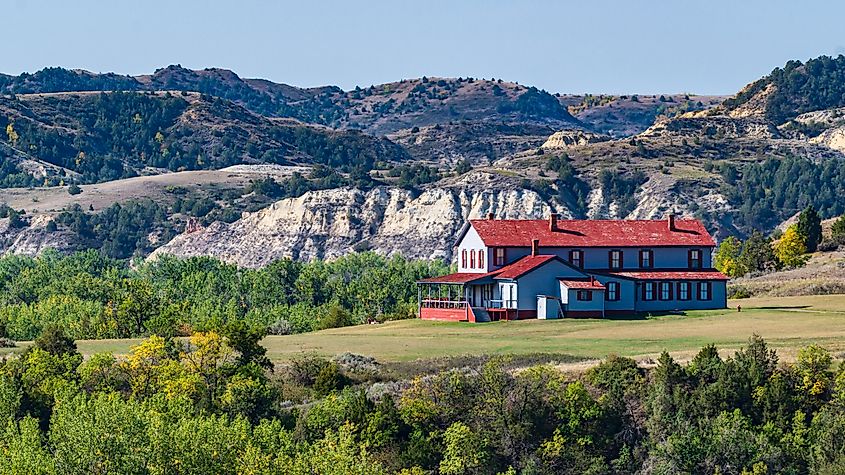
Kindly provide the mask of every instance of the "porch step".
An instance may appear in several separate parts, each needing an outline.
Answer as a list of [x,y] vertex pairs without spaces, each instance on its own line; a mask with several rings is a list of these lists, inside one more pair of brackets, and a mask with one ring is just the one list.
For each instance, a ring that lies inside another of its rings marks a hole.
[[475,316],[477,322],[490,322],[491,320],[489,313],[486,308],[482,307],[472,307],[472,311]]

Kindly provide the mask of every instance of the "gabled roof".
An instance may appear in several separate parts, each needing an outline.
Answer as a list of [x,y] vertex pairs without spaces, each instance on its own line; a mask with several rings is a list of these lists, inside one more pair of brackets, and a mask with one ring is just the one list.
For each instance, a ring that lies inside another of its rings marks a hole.
[[637,280],[729,280],[729,278],[720,272],[715,270],[688,271],[686,270],[667,270],[663,271],[659,270],[637,271],[614,271],[602,272],[602,274],[610,276],[619,277]]
[[516,279],[553,260],[563,261],[555,255],[528,255],[498,270],[494,278],[499,279]]
[[558,261],[565,265],[572,267],[557,256],[553,255],[528,255],[506,266],[494,271],[487,273],[455,273],[442,276],[423,279],[416,281],[420,283],[465,284],[477,281],[484,278],[507,279],[512,280],[517,279],[551,261]]
[[557,279],[567,287],[571,289],[603,290],[605,289],[605,286],[600,283],[599,281],[591,279],[583,280]]
[[550,220],[512,220],[476,219],[469,222],[488,247],[530,247],[533,239],[538,239],[541,247],[650,247],[673,246],[715,246],[715,242],[700,221],[693,219],[675,219],[674,228],[670,230],[667,220],[557,220],[555,231],[550,230]]

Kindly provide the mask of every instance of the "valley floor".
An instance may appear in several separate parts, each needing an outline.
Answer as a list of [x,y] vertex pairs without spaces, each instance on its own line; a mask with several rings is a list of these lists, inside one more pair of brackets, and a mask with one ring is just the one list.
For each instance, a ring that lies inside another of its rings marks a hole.
[[[407,320],[375,325],[363,325],[290,336],[271,336],[264,340],[269,357],[280,364],[299,354],[310,353],[327,356],[348,352],[371,356],[382,362],[404,362],[413,360],[466,355],[556,353],[587,359],[583,363],[567,364],[577,367],[591,364],[590,360],[603,358],[610,354],[634,357],[647,364],[665,349],[680,361],[689,359],[704,345],[714,342],[726,355],[742,346],[753,333],[759,334],[775,349],[783,360],[791,361],[801,347],[814,343],[829,349],[838,360],[845,351],[845,295],[755,298],[730,301],[726,310],[690,312],[686,315],[673,315],[631,320],[599,319],[503,322],[479,324]],[[103,351],[124,354],[140,340],[118,340],[78,341],[79,350],[87,355]],[[737,305],[742,305],[742,312],[737,312]]]

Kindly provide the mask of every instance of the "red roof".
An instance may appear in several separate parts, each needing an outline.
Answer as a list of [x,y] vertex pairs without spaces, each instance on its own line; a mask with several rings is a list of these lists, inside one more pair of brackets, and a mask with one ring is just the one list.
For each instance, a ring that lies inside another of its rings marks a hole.
[[715,242],[700,221],[693,219],[675,219],[674,229],[670,230],[667,220],[558,220],[555,232],[550,230],[549,220],[503,220],[477,219],[469,221],[486,245],[493,247],[530,247],[533,239],[539,239],[540,246],[547,247],[632,247],[687,246],[715,246]]
[[562,283],[571,289],[594,289],[601,290],[606,287],[596,280],[579,280],[561,279],[557,279]]
[[491,275],[495,275],[495,272],[491,273],[454,273],[443,276],[427,278],[418,280],[417,282],[424,283],[433,283],[456,284],[465,284]]
[[713,270],[691,271],[663,271],[651,270],[649,271],[620,271],[606,272],[607,275],[613,276],[630,278],[640,280],[728,280],[729,278],[720,272]]
[[423,283],[464,284],[488,277],[507,279],[516,279],[552,260],[560,260],[556,255],[530,255],[522,258],[511,264],[494,271],[487,273],[455,273],[443,276],[428,278],[419,280],[416,282]]
[[500,269],[496,273],[495,278],[500,279],[516,279],[529,272],[539,267],[552,260],[559,259],[554,255],[528,255]]

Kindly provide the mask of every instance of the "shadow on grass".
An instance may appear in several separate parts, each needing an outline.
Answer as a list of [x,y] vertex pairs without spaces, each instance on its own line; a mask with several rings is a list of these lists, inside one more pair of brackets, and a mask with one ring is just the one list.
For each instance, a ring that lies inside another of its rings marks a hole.
[[763,306],[745,307],[749,310],[751,309],[758,310],[783,310],[798,309],[802,309],[811,308],[811,305],[785,305],[783,306]]

